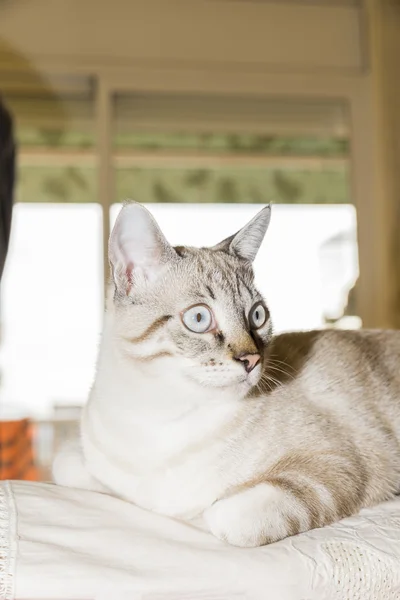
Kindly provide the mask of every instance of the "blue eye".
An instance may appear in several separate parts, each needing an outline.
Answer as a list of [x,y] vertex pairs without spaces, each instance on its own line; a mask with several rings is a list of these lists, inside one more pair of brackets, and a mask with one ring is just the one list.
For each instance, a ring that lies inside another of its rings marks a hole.
[[249,316],[249,321],[251,329],[258,329],[262,327],[266,322],[269,315],[268,310],[264,307],[262,303],[257,303],[251,310]]
[[184,312],[182,316],[182,320],[185,326],[191,331],[197,333],[203,333],[207,331],[210,327],[212,323],[212,314],[209,308],[204,305],[197,305],[192,307],[191,307]]

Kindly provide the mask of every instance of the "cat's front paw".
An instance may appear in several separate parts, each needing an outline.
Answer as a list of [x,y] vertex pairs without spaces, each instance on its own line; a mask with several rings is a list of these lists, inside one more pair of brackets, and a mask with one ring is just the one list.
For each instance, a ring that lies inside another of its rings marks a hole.
[[255,547],[268,544],[309,529],[309,515],[307,510],[291,496],[281,489],[268,483],[263,483],[218,501],[205,511],[204,518],[211,532],[219,539],[235,546],[244,547]]

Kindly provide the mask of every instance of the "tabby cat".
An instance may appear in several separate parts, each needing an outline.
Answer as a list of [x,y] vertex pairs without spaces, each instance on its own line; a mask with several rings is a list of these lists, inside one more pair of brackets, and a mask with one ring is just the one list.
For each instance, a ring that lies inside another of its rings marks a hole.
[[254,283],[252,264],[269,225],[271,208],[267,206],[239,231],[212,248],[172,247],[149,212],[138,203],[128,203],[122,208],[110,238],[109,254],[115,286],[106,316],[95,382],[82,416],[80,447],[64,449],[54,463],[55,482],[114,494],[149,510],[189,521],[202,515],[206,525],[216,537],[236,546],[251,547],[270,543],[333,522],[393,496],[400,488],[400,331],[349,331],[329,330],[292,333],[274,336],[269,309]]

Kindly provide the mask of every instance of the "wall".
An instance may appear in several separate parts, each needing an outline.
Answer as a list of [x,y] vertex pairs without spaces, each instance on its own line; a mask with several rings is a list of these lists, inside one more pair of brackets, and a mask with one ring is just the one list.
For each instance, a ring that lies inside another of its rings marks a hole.
[[117,0],[111,2],[101,2],[94,0],[14,0],[1,4],[0,36],[9,46],[9,53],[1,58],[4,67],[12,68],[15,61],[11,53],[13,48],[37,64],[75,66],[81,69],[99,70],[114,66],[125,66],[140,63],[150,66],[165,64],[200,66],[212,68],[229,68],[262,70],[266,68],[307,71],[320,70],[351,72],[360,70],[363,64],[359,9],[354,2],[326,3],[272,2],[244,0]]
[[376,168],[378,175],[376,194],[377,201],[381,205],[386,233],[385,242],[388,252],[387,263],[388,277],[387,296],[388,316],[387,321],[389,326],[400,329],[400,170],[400,9],[400,3],[395,0],[376,0],[369,3],[371,27],[370,31],[371,47],[371,66],[373,82],[373,97],[377,115],[375,135]]

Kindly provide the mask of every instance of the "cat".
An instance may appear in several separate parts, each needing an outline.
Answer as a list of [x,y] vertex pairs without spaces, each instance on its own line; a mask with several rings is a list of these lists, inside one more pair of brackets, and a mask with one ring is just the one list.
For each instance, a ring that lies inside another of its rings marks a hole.
[[255,286],[252,265],[268,227],[272,208],[265,207],[237,233],[211,248],[171,247],[148,210],[138,203],[126,203],[121,210],[110,237],[109,253],[114,285],[107,310],[95,381],[82,417],[80,446],[67,448],[57,456],[53,469],[55,483],[110,493],[151,511],[185,520],[202,517],[208,530],[221,540],[238,547],[256,547],[326,525],[393,496],[400,488],[400,332],[323,330],[274,335],[268,306]]

